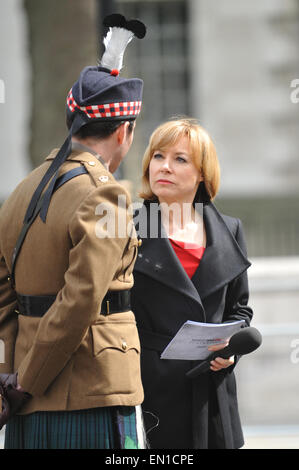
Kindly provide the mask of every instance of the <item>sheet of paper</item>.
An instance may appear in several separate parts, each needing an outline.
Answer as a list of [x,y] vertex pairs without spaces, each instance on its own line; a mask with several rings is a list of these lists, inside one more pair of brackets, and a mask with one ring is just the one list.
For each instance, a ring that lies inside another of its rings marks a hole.
[[239,321],[219,324],[205,323],[190,321],[185,322],[177,333],[161,354],[161,359],[202,360],[206,359],[211,353],[208,349],[209,346],[220,343],[224,343],[246,323],[243,319]]

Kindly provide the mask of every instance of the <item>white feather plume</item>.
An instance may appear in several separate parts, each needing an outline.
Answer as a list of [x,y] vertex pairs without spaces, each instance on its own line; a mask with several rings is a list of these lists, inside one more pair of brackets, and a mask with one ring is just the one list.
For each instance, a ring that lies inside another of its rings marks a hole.
[[127,46],[134,36],[134,33],[126,29],[118,27],[110,27],[107,34],[103,40],[105,47],[105,51],[100,62],[100,65],[107,68],[111,70],[116,69],[120,71],[122,69],[123,61],[123,57],[125,50]]

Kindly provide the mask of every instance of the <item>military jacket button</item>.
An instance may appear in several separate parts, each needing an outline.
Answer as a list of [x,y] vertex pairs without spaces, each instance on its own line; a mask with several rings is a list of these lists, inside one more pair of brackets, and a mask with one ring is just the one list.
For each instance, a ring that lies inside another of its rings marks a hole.
[[124,340],[122,343],[122,349],[125,350],[127,349],[127,344]]

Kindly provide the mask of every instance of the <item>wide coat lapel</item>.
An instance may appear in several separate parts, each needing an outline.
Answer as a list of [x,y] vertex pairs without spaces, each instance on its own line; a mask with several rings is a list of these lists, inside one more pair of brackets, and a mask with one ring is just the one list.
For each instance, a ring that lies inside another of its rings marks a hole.
[[243,273],[251,264],[245,256],[225,221],[212,202],[204,205],[203,214],[207,237],[207,245],[205,251],[198,268],[192,278],[192,281],[195,285],[201,298],[202,299],[216,291],[222,288],[231,281]]
[[[206,321],[205,311],[201,300],[221,288],[240,275],[249,267],[250,263],[242,251],[224,219],[212,202],[205,203],[203,207],[203,214],[207,237],[207,244],[204,254],[196,271],[191,280],[190,280],[175,253],[163,229],[159,210],[157,219],[153,218],[150,213],[151,204],[147,200],[140,210],[136,212],[134,216],[137,232],[142,240],[142,244],[138,254],[135,266],[135,270],[144,274],[192,299],[200,305],[202,314],[202,321]],[[158,230],[154,231],[154,237],[150,233],[153,223],[158,223]],[[140,224],[144,225],[140,231]]]
[[[202,320],[205,320],[204,309],[199,294],[192,281],[190,280],[175,253],[161,223],[161,218],[159,210],[156,218],[151,215],[150,210],[150,203],[147,202],[141,209],[135,213],[134,220],[139,237],[142,241],[142,245],[139,250],[134,270],[140,272],[173,289],[190,298],[199,304],[203,316]],[[141,224],[146,227],[145,234],[141,228]],[[157,224],[157,230],[152,230],[153,224]]]

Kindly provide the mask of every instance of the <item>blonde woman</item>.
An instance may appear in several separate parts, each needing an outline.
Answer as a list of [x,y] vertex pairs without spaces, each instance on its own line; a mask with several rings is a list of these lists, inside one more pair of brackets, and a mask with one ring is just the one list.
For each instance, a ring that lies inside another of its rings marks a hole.
[[[160,354],[186,320],[213,323],[242,320],[249,326],[252,316],[252,309],[247,305],[248,295],[247,268],[251,265],[247,258],[242,228],[240,220],[219,213],[212,201],[217,194],[220,177],[219,164],[215,148],[207,132],[194,120],[185,118],[172,120],[162,124],[153,133],[143,159],[142,196],[145,205],[135,215],[136,228],[142,241],[134,271],[134,286],[132,296],[132,308],[136,316],[142,349],[141,360],[142,377],[145,394],[143,409],[149,444],[151,448],[240,448],[244,443],[238,410],[235,379],[233,370],[238,358],[232,357],[228,359],[218,358],[211,362],[209,371],[190,381],[185,375],[196,363],[185,360],[160,360]],[[211,350],[219,350],[224,345],[214,345]]]

